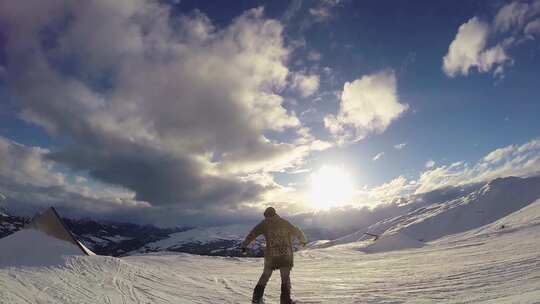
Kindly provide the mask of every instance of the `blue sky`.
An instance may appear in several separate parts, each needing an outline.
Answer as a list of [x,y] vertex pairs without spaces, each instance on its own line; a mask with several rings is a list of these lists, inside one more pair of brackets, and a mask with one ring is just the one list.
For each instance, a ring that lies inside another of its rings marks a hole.
[[[324,166],[336,166],[354,183],[354,194],[339,206],[373,206],[398,196],[512,175],[528,176],[540,173],[539,133],[540,1],[339,1],[215,1],[140,1],[126,2],[93,1],[83,5],[51,1],[1,4],[0,12],[0,125],[1,193],[6,194],[10,208],[40,208],[52,202],[77,215],[83,214],[134,219],[151,222],[200,217],[201,224],[219,217],[232,221],[249,219],[270,203],[291,214],[319,209],[310,205],[311,176]],[[46,198],[31,195],[32,191],[53,193]],[[329,184],[327,191],[342,191]]]

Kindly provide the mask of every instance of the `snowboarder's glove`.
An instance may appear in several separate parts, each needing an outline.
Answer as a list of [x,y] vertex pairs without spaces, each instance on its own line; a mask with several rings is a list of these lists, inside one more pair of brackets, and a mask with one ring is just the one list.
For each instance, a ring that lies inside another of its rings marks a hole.
[[241,254],[243,255],[247,255],[247,248],[245,247],[241,247]]

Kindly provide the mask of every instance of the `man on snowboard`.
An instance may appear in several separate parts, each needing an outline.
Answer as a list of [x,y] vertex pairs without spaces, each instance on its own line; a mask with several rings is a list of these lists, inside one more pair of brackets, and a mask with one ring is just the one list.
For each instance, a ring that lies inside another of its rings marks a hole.
[[273,270],[279,269],[281,276],[281,291],[280,304],[293,304],[291,297],[290,271],[293,266],[293,259],[292,236],[296,237],[300,242],[302,246],[305,246],[306,240],[304,233],[298,228],[279,216],[274,208],[270,207],[264,211],[265,219],[251,230],[242,244],[242,251],[245,255],[247,251],[247,246],[260,235],[264,235],[266,243],[264,266],[264,270],[254,290],[253,294],[252,303],[261,303],[266,285],[272,274]]

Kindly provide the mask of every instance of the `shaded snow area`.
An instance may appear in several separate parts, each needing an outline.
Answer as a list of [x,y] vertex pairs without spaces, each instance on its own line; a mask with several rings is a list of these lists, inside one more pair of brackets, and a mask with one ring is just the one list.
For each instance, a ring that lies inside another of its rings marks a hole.
[[[32,229],[25,229],[19,231],[4,238],[0,239],[0,267],[44,266],[52,266],[64,264],[64,260],[67,256],[74,255],[81,255],[83,254],[78,247],[68,242],[51,237],[40,231]],[[10,303],[8,302],[0,302],[3,303]]]
[[[504,233],[485,233],[479,230],[474,234],[468,232],[415,249],[367,254],[345,245],[322,249],[309,249],[298,252],[292,274],[294,296],[304,303],[537,303],[540,298],[540,226],[530,222],[532,215],[526,218],[526,209],[505,218],[513,221],[514,230]],[[0,303],[248,303],[254,286],[263,266],[263,259],[243,258],[209,257],[184,254],[159,254],[120,258],[93,256],[70,256],[66,262],[55,267],[28,268],[0,268]],[[279,276],[276,272],[267,287],[266,303],[279,303]],[[528,208],[539,208],[537,202]],[[396,245],[387,239],[389,245]]]

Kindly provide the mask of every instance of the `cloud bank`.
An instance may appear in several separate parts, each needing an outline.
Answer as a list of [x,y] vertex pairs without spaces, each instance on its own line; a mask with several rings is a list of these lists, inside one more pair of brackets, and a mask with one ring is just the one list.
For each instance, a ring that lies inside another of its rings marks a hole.
[[411,194],[420,194],[439,189],[450,187],[455,187],[489,181],[496,178],[512,176],[527,177],[540,175],[540,139],[534,139],[522,145],[511,145],[497,149],[489,153],[477,162],[471,165],[461,161],[437,166],[433,160],[430,160],[425,164],[426,170],[419,175],[418,179],[407,180],[404,176],[400,176],[393,180],[387,183],[372,189],[369,192],[372,197],[386,197],[397,198],[396,196]]
[[[280,170],[298,163],[313,150],[324,149],[329,146],[315,139],[301,123],[295,113],[284,108],[280,92],[288,86],[289,72],[287,61],[290,51],[283,41],[283,26],[279,21],[265,18],[263,8],[249,10],[232,20],[229,25],[219,28],[205,15],[197,11],[173,18],[171,7],[156,1],[90,1],[79,3],[57,0],[0,3],[1,35],[6,38],[7,84],[17,96],[20,117],[28,122],[41,126],[50,134],[67,140],[66,146],[41,154],[41,158],[67,167],[75,172],[83,172],[92,179],[134,194],[132,199],[156,206],[176,206],[187,215],[209,209],[235,210],[244,204],[260,202],[265,194],[277,185],[252,177],[273,170]],[[297,83],[302,94],[311,94],[318,88],[318,77],[306,76]],[[293,134],[286,140],[271,140],[266,137],[269,132]]]

